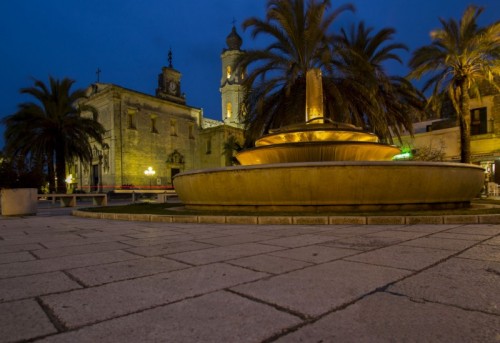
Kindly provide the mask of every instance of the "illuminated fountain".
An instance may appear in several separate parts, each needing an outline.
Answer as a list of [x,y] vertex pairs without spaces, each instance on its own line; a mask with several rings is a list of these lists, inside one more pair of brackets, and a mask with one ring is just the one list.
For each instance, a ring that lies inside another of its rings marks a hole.
[[484,179],[484,169],[468,164],[426,162],[392,161],[393,157],[401,152],[397,147],[380,143],[377,136],[351,125],[327,122],[323,115],[323,98],[321,72],[314,68],[306,74],[306,123],[276,130],[256,141],[256,147],[236,154],[241,166],[185,172],[175,176],[174,183],[178,195],[187,208],[205,210],[315,211],[342,211],[453,208],[466,207],[482,188]]

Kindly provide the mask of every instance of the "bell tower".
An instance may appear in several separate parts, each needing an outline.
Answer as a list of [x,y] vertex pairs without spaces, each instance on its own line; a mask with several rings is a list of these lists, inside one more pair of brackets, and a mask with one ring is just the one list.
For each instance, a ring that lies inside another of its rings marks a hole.
[[185,104],[185,96],[181,92],[181,87],[180,81],[181,77],[181,73],[173,68],[172,59],[172,52],[173,51],[169,50],[168,57],[168,67],[163,67],[162,72],[158,76],[158,87],[156,90],[156,96],[160,98],[181,104]]
[[240,118],[241,103],[243,100],[243,89],[242,82],[246,76],[245,71],[235,67],[236,60],[245,52],[240,49],[242,44],[242,39],[238,34],[234,25],[231,32],[226,39],[227,48],[224,48],[221,55],[222,67],[222,73],[220,90],[221,94],[221,99],[222,117],[224,124],[241,128],[243,127],[243,118]]

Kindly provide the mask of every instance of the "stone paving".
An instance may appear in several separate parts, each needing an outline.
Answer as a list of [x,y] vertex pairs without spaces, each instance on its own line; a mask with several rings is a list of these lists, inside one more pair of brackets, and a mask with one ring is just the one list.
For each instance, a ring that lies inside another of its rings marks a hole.
[[19,218],[0,217],[0,342],[370,342],[500,342],[500,225],[489,224],[409,225],[251,225],[166,223],[101,220],[73,217],[65,213]]

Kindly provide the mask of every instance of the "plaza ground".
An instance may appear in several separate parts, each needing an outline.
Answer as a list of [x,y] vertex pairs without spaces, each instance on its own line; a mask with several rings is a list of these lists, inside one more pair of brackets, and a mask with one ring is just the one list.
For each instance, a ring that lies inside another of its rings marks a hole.
[[70,209],[49,207],[30,217],[0,217],[0,341],[6,342],[312,342],[500,342],[500,224],[397,225],[271,225],[162,223],[79,218],[70,215]]

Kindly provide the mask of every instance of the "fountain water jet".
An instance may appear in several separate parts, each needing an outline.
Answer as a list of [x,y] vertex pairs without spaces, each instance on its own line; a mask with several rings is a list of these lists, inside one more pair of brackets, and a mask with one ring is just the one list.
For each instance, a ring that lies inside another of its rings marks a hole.
[[483,186],[484,170],[477,166],[454,163],[416,162],[393,162],[392,157],[401,151],[396,147],[380,143],[377,136],[352,125],[327,122],[323,115],[323,101],[321,73],[318,69],[307,71],[306,80],[306,123],[286,127],[272,132],[256,141],[256,147],[239,153],[236,157],[242,165],[233,167],[184,172],[175,176],[174,183],[178,195],[187,208],[206,210],[323,211],[336,211],[457,208],[468,206],[472,198],[477,195]]

